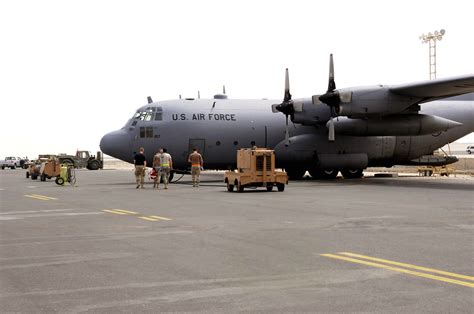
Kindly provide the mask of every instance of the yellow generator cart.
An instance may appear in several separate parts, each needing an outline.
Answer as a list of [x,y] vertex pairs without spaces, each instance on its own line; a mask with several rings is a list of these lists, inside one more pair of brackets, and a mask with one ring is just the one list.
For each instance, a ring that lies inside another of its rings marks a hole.
[[237,170],[231,171],[227,171],[225,174],[224,181],[227,185],[227,190],[230,192],[234,190],[235,185],[237,192],[242,192],[245,187],[265,187],[267,191],[271,191],[275,185],[280,192],[284,191],[285,185],[288,184],[288,174],[284,171],[275,169],[275,154],[273,150],[258,148],[253,148],[251,149],[241,149],[237,151]]

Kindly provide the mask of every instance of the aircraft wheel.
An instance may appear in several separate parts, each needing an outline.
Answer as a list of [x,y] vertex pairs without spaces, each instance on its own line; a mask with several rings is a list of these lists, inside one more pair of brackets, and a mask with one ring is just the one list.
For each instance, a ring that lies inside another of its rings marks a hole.
[[278,183],[277,186],[277,188],[279,192],[283,192],[285,188],[285,184],[281,183]]
[[331,180],[336,178],[338,174],[339,171],[336,169],[310,169],[309,172],[311,176],[315,179],[320,180]]
[[363,176],[363,169],[345,169],[341,170],[341,173],[345,179],[349,179],[362,178]]
[[267,185],[266,189],[269,193],[270,192],[273,190],[273,185]]
[[227,184],[227,191],[232,192],[234,189],[234,185],[232,185],[228,183]]
[[290,180],[297,180],[302,179],[305,173],[305,170],[300,168],[287,168],[289,169],[285,169],[287,173]]

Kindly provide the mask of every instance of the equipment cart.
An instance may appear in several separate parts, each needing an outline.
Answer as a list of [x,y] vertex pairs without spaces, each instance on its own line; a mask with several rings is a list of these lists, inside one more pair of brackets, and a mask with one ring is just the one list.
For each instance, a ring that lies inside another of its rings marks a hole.
[[275,154],[273,150],[262,148],[253,148],[251,149],[241,149],[237,151],[237,169],[233,171],[229,171],[225,172],[224,181],[227,185],[227,190],[230,192],[234,190],[235,185],[237,192],[242,192],[245,187],[265,187],[267,191],[271,191],[275,185],[280,192],[284,191],[285,185],[288,184],[288,176],[285,171],[275,169]]

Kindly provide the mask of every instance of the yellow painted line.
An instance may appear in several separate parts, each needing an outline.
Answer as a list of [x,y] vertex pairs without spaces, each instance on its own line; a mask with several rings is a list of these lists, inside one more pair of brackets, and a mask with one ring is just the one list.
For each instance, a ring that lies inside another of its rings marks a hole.
[[111,210],[125,213],[126,214],[137,214],[139,213],[131,211],[120,209],[111,209]]
[[37,195],[25,195],[23,196],[27,197],[40,200],[55,200],[58,198],[52,198],[47,196]]
[[455,284],[464,286],[474,288],[474,283],[466,282],[449,278],[434,275],[413,271],[406,269],[370,262],[342,256],[331,254],[319,254],[322,256],[330,258],[342,260],[355,263],[360,264],[381,268],[411,275],[426,278],[440,281]]
[[141,217],[137,217],[144,220],[153,221],[157,221],[160,219],[152,218],[153,217],[139,216]]
[[344,255],[359,258],[373,261],[380,262],[393,265],[419,270],[443,275],[453,277],[474,281],[474,277],[472,276],[463,275],[444,271],[439,270],[425,267],[417,266],[415,265],[398,262],[367,256],[352,253],[346,252],[340,252],[337,254]]
[[172,219],[164,217],[156,216],[149,216],[151,217],[159,220],[163,220],[168,221],[172,220]]
[[42,195],[32,194],[34,196],[47,198],[53,200],[57,200],[57,198],[46,196]]
[[125,213],[112,210],[103,210],[101,211],[105,212],[121,215],[128,215]]

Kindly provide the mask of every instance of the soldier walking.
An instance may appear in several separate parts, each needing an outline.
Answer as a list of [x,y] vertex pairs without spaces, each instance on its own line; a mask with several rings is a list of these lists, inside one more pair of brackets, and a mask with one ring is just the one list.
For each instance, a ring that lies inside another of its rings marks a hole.
[[[164,188],[168,190],[168,187],[170,172],[172,169],[172,159],[171,155],[167,152],[166,148],[162,148],[164,149],[160,149],[160,169],[161,167],[160,177],[162,180],[164,184]],[[158,180],[157,187],[158,189],[159,182]]]
[[139,153],[135,154],[134,158],[135,172],[136,181],[137,185],[136,188],[144,188],[144,180],[146,165],[146,157],[144,153],[144,148],[140,146]]
[[153,167],[156,173],[156,175],[154,179],[154,184],[153,188],[158,188],[160,182],[161,174],[160,176],[161,171],[161,167],[160,162],[161,164],[161,159],[162,149],[160,148],[158,152],[154,155],[153,163]]
[[202,156],[198,152],[196,148],[193,148],[193,152],[190,154],[188,158],[188,162],[191,163],[191,173],[192,177],[193,187],[199,187],[200,177],[200,173],[201,169],[203,166],[203,160]]

